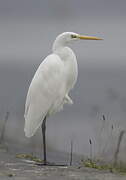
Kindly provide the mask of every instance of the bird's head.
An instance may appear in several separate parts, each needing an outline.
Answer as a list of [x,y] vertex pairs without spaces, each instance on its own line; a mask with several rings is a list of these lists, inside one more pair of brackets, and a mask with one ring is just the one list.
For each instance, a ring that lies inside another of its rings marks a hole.
[[65,32],[57,36],[56,40],[54,42],[54,46],[56,46],[56,48],[61,46],[65,46],[69,44],[71,41],[80,40],[102,40],[102,38],[95,37],[93,36],[86,36],[82,35],[72,32]]

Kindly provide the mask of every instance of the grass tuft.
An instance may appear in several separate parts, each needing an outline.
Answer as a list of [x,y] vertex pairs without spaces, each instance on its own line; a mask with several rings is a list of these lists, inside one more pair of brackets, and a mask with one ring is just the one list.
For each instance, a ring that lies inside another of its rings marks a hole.
[[32,155],[33,154],[17,154],[16,157],[17,158],[30,160],[38,163],[42,163],[44,161],[42,160],[41,159],[37,157]]
[[86,160],[81,160],[83,166],[90,168],[92,168],[100,170],[107,170],[111,172],[119,173],[123,173],[126,174],[126,163],[121,162],[119,163],[115,166],[114,167],[113,163],[108,163],[102,162],[99,160],[92,160],[88,159]]

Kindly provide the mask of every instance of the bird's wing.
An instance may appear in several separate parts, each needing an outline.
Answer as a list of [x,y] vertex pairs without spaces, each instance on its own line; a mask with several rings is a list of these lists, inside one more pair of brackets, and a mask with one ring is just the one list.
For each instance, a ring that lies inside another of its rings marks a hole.
[[64,70],[64,65],[59,56],[54,54],[51,55],[47,56],[43,62],[40,65],[33,78],[28,91],[25,108],[25,116],[24,114],[25,120],[25,126],[24,130],[27,137],[30,137],[34,135],[37,129],[41,126],[42,122],[45,117],[49,112],[49,111],[53,105],[54,102],[59,98],[63,98],[65,95]]

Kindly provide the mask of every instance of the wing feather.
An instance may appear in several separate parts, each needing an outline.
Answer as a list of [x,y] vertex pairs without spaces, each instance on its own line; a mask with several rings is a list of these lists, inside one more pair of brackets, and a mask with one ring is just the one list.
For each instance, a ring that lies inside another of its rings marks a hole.
[[30,137],[34,135],[36,131],[41,125],[43,120],[49,113],[54,103],[54,102],[62,100],[65,96],[65,86],[64,69],[64,65],[62,61],[58,55],[53,54],[48,56],[47,56],[43,62],[40,65],[33,78],[29,88],[26,100],[25,111],[25,116],[24,114],[25,120],[25,126],[24,130],[27,137]]

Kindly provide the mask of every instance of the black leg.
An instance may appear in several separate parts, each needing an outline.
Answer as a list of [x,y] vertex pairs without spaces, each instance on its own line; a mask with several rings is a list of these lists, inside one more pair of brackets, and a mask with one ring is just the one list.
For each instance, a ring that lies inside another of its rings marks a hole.
[[46,117],[45,117],[42,124],[41,128],[42,128],[43,142],[43,147],[44,161],[44,165],[48,164],[47,163],[46,158]]

